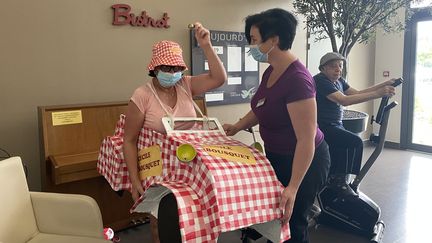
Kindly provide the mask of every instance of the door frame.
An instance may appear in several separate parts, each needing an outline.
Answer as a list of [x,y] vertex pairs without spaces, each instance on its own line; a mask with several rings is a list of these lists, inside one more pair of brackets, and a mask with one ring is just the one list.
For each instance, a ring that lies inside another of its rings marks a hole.
[[401,141],[400,146],[404,149],[409,149],[431,153],[432,153],[432,146],[414,144],[412,141],[414,106],[415,75],[417,42],[416,44],[417,27],[417,23],[423,21],[432,20],[432,14],[431,7],[427,7],[429,8],[413,9],[414,13],[407,23],[404,38],[403,77],[405,81],[402,88],[402,103],[401,110],[402,108],[401,127]]

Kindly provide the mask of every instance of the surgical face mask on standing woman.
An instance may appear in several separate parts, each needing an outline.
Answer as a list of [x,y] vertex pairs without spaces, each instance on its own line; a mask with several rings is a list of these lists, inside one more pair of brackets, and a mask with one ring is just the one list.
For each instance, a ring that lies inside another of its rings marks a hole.
[[157,78],[161,86],[166,88],[174,86],[181,78],[182,76],[182,72],[176,72],[172,73],[168,72],[158,71],[157,76]]
[[261,52],[259,48],[261,45],[261,44],[259,45],[251,45],[250,48],[249,53],[256,61],[261,62],[268,62],[268,54],[273,50],[274,46],[273,45],[267,53],[265,53]]

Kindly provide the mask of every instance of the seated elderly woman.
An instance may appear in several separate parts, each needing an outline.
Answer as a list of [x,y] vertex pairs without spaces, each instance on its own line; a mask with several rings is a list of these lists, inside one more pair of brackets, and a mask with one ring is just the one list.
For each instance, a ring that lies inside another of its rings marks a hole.
[[342,76],[342,72],[345,60],[341,54],[334,52],[330,52],[321,57],[319,67],[320,73],[314,76],[316,86],[317,116],[319,126],[323,133],[330,150],[331,164],[329,176],[330,182],[341,183],[345,183],[346,178],[346,174],[353,174],[358,175],[361,165],[363,150],[363,143],[361,138],[356,134],[349,131],[344,127],[342,122],[343,106],[356,104],[383,97],[395,95],[395,89],[392,85],[395,79],[391,79],[370,87],[363,90],[357,90],[348,84],[348,83]]

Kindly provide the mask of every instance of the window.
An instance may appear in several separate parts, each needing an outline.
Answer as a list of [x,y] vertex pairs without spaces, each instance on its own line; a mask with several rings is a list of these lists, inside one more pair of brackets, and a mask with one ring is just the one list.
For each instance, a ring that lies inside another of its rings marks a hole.
[[432,0],[413,0],[415,1],[411,1],[410,7],[413,8],[423,8],[432,6]]

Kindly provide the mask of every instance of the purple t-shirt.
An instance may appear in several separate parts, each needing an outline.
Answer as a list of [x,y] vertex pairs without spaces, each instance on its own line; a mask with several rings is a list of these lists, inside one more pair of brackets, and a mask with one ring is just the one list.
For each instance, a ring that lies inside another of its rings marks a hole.
[[[287,108],[287,104],[293,102],[304,99],[315,98],[316,90],[314,81],[310,73],[300,61],[296,60],[289,66],[274,85],[270,88],[266,87],[270,75],[273,69],[272,66],[268,67],[264,73],[259,87],[251,102],[251,107],[259,122],[260,133],[265,145],[265,149],[271,152],[282,154],[294,154],[297,141],[295,134]],[[315,146],[320,145],[324,138],[323,134],[317,126],[317,130],[315,138]]]

